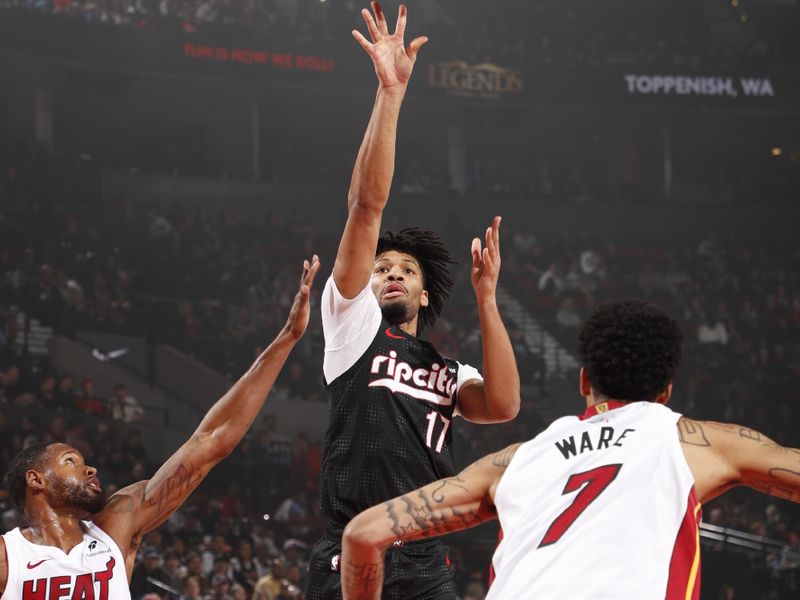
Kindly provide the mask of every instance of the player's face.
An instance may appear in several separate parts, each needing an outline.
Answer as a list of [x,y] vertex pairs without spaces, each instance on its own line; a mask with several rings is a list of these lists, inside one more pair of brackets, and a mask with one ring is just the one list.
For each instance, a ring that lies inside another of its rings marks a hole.
[[421,269],[416,259],[411,255],[395,251],[388,251],[379,255],[374,262],[371,284],[372,290],[386,319],[392,323],[397,324],[406,323],[413,320],[418,314],[420,307],[428,306],[428,293],[423,288],[423,278]]
[[49,449],[50,455],[44,475],[47,486],[48,502],[55,508],[62,508],[78,509],[90,515],[99,512],[104,504],[100,482],[96,475],[96,469],[85,464],[83,456],[76,449],[64,444],[58,444]]

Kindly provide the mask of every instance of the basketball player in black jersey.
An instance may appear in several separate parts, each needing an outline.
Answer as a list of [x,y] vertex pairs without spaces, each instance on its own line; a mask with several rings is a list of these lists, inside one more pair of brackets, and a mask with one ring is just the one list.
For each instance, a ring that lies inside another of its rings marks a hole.
[[[472,281],[476,296],[482,337],[485,381],[476,369],[441,356],[432,345],[416,336],[438,316],[453,285],[447,270],[453,259],[434,234],[414,228],[379,237],[382,213],[387,203],[393,173],[396,131],[400,108],[419,48],[428,40],[420,36],[404,47],[406,8],[401,5],[395,33],[390,35],[381,7],[373,1],[374,18],[367,10],[362,11],[372,41],[356,31],[352,33],[373,61],[379,84],[374,110],[355,164],[348,200],[349,215],[333,269],[322,296],[322,318],[325,337],[324,380],[330,395],[330,414],[321,477],[321,505],[329,522],[326,532],[312,553],[306,600],[332,600],[342,598],[338,562],[343,528],[353,516],[370,506],[455,472],[452,451],[452,421],[456,414],[478,423],[497,423],[515,418],[520,404],[519,378],[509,338],[497,308],[495,294],[500,265],[498,217],[486,231],[486,248],[475,238],[472,245]],[[445,547],[438,542],[397,546],[388,554],[383,598],[387,600],[455,599],[455,593]]]

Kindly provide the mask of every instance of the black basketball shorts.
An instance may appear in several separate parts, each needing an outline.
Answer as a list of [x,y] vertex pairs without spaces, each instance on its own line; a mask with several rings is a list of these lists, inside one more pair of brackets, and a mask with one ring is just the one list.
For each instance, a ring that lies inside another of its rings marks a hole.
[[[452,571],[449,565],[448,547],[440,542],[434,541],[421,541],[391,547],[387,552],[382,600],[457,600]],[[310,558],[308,582],[305,596],[305,600],[342,600],[339,566],[341,551],[341,538],[326,532],[314,547]]]

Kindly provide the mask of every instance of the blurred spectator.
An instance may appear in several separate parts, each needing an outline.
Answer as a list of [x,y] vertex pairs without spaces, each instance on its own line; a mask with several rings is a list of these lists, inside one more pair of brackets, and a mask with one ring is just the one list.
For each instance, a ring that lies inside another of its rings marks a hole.
[[169,586],[172,580],[168,573],[160,566],[160,555],[157,549],[153,548],[145,548],[142,554],[143,557],[140,563],[136,565],[132,574],[130,584],[131,594],[134,600],[146,594],[151,593],[159,595],[163,590],[148,580],[152,579]]
[[270,569],[268,574],[258,580],[254,592],[254,600],[273,600],[280,595],[282,587],[282,582],[286,576],[287,565],[283,559],[274,559],[270,565]]
[[581,316],[574,310],[574,302],[570,297],[562,299],[558,310],[556,314],[556,320],[559,325],[565,328],[577,329],[580,325],[582,321]]
[[183,582],[182,590],[183,598],[186,600],[203,600],[202,589],[199,578],[196,576],[188,576]]
[[57,388],[55,392],[55,396],[62,411],[63,410],[72,410],[72,407],[75,406],[75,398],[76,394],[73,374],[62,374],[59,379]]
[[92,416],[101,417],[107,415],[107,408],[103,401],[96,397],[93,380],[85,377],[81,383],[81,388],[75,400],[77,408],[84,414]]
[[42,378],[39,384],[35,398],[35,404],[43,408],[50,410],[54,410],[58,408],[58,400],[55,394],[56,381],[54,376],[50,374],[45,374]]
[[65,443],[67,438],[65,423],[63,416],[56,416],[51,421],[49,429],[45,435],[45,439],[48,441]]
[[728,332],[723,322],[717,319],[715,320],[707,319],[698,327],[697,340],[702,344],[719,344],[724,345],[728,343]]
[[210,586],[209,582],[204,573],[208,572],[203,567],[203,561],[200,555],[195,552],[188,554],[187,563],[187,576],[184,580],[184,593],[187,593],[186,581],[193,580],[190,586],[189,590],[194,591],[194,585],[197,585],[197,594],[198,596],[208,590]]
[[112,398],[109,403],[111,415],[113,419],[125,422],[130,423],[140,420],[144,413],[143,409],[135,398],[129,395],[126,386],[121,383],[114,385]]
[[20,371],[17,363],[9,363],[0,370],[0,381],[4,389],[5,396],[12,402],[16,404],[22,403],[27,405],[32,399],[29,393],[25,392],[21,386],[20,377]]

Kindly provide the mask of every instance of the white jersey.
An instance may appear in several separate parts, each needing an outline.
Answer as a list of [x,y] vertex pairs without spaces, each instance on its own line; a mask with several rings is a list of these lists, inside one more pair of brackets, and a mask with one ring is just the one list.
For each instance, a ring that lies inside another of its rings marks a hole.
[[486,600],[562,598],[573,600],[690,600],[699,598],[699,529],[700,505],[696,500],[693,477],[681,448],[676,425],[681,415],[657,403],[641,402],[626,404],[611,402],[591,407],[583,417],[566,417],[556,420],[540,435],[519,447],[497,487],[495,500],[503,536],[493,558],[494,579]]
[[82,521],[83,540],[67,554],[60,549],[52,546],[34,544],[27,540],[17,528],[2,536],[5,543],[8,566],[8,577],[5,590],[0,600],[131,600],[124,558],[120,550],[111,537],[90,521]]

